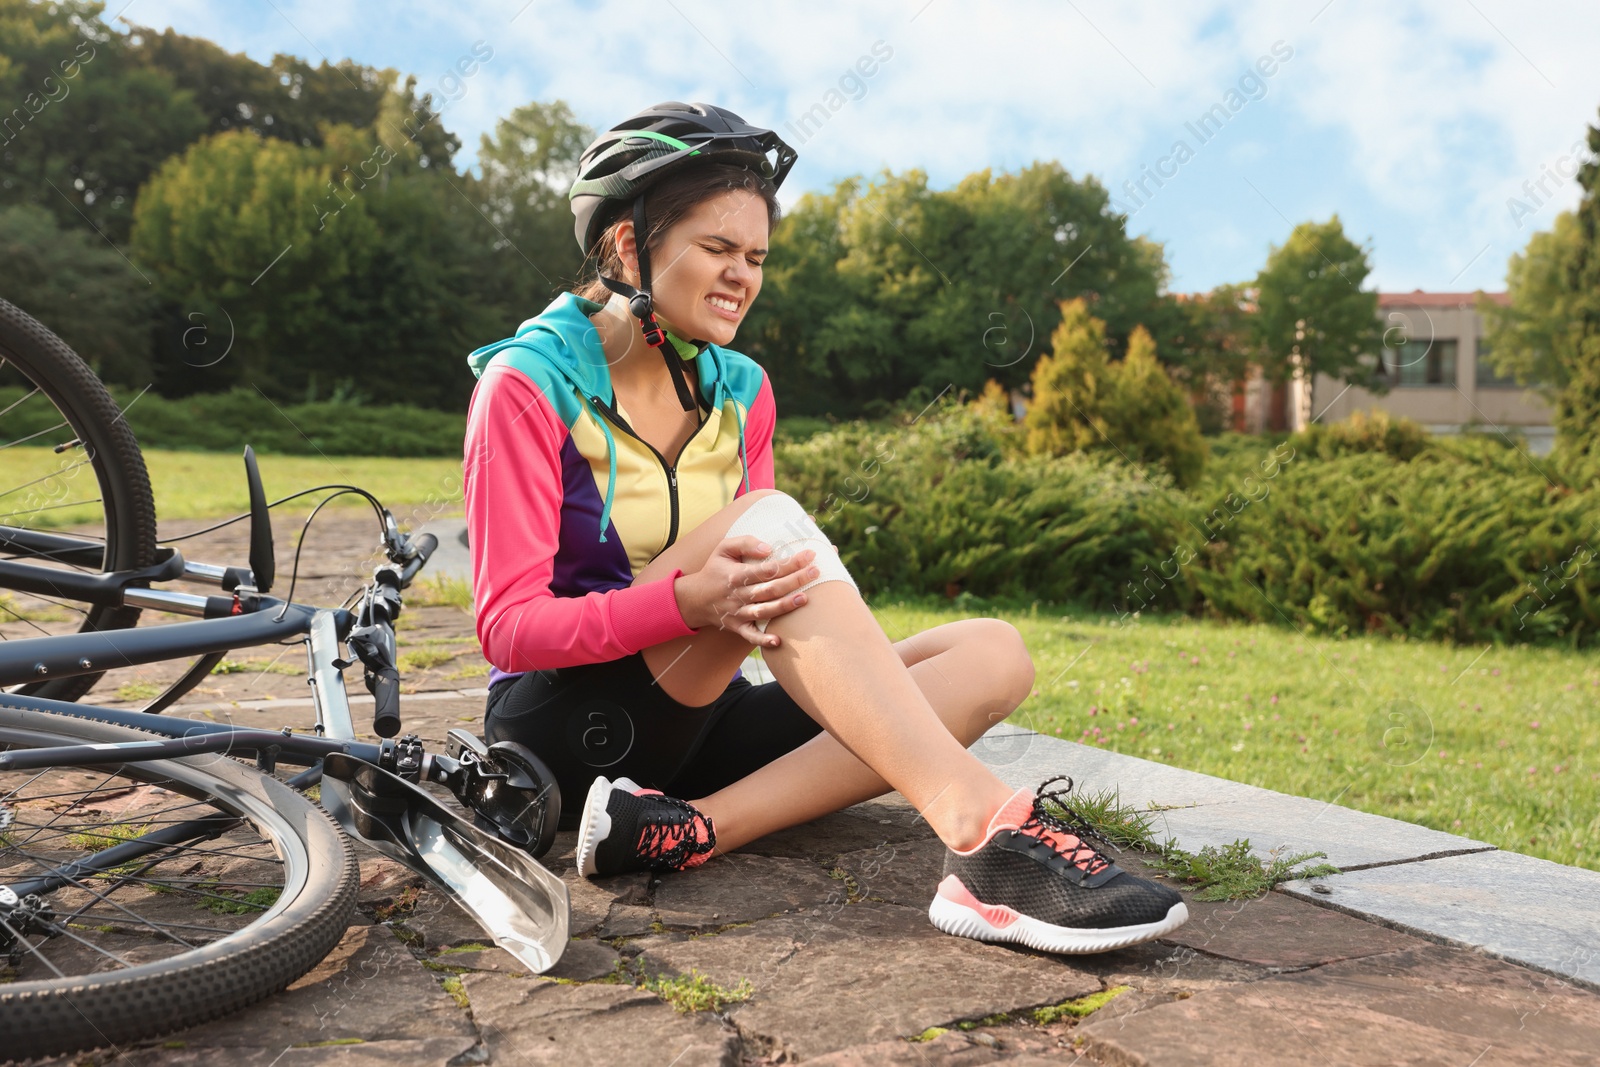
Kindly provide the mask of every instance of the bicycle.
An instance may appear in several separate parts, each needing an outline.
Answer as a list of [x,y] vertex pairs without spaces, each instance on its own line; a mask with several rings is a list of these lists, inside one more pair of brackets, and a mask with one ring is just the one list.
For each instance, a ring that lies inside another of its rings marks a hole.
[[[407,536],[380,502],[356,487],[325,487],[364,494],[378,515],[384,558],[359,594],[359,607],[315,607],[270,595],[275,578],[269,506],[252,450],[244,450],[249,513],[250,549],[247,567],[200,564],[157,542],[154,509],[142,456],[122,414],[92,371],[46,328],[0,299],[0,370],[27,379],[22,398],[0,406],[0,425],[25,402],[42,395],[55,411],[0,450],[42,439],[69,471],[94,470],[97,499],[49,502],[0,515],[0,589],[38,598],[65,613],[46,619],[5,596],[0,609],[41,633],[0,643],[0,948],[0,1010],[8,1035],[0,1056],[26,1058],[148,1038],[224,1015],[275,992],[314,967],[343,936],[356,906],[358,871],[348,834],[424,876],[476,919],[488,935],[537,973],[553,967],[566,947],[570,908],[565,884],[537,862],[553,841],[561,802],[553,777],[532,752],[510,742],[487,746],[465,730],[450,730],[444,753],[429,753],[416,735],[401,735],[394,626],[405,590],[437,547],[433,535]],[[161,715],[233,649],[289,641],[304,642],[316,721],[309,732],[252,729]],[[109,669],[192,657],[194,663],[140,711],[74,704]],[[360,661],[374,704],[375,743],[358,741],[342,671]],[[78,516],[98,503],[100,535],[4,524],[23,515]],[[197,621],[139,628],[143,608],[196,617]],[[196,595],[156,587],[180,579],[216,584],[222,595]],[[468,822],[423,787],[443,785],[472,816]],[[41,478],[0,493],[36,503]]]

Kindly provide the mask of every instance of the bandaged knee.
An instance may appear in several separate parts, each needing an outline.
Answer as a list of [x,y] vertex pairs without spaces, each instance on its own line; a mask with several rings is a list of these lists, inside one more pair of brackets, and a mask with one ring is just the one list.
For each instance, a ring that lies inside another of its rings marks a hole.
[[[820,574],[800,587],[799,592],[826,581],[844,581],[859,592],[859,588],[840,559],[831,543],[804,508],[787,494],[774,493],[757,500],[728,528],[727,537],[750,535],[773,547],[773,551],[766,559],[781,561],[809,548],[816,553],[812,563]],[[756,624],[762,632],[766,631],[769,619],[761,619]]]

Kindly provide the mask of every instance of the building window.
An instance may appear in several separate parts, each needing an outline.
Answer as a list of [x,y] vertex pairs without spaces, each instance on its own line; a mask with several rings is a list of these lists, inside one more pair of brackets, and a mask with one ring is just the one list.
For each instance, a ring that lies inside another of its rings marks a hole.
[[1433,339],[1429,341],[1418,338],[1405,341],[1395,347],[1385,347],[1383,353],[1385,374],[1392,386],[1455,385],[1458,343],[1456,339]]
[[1490,348],[1486,338],[1479,338],[1477,342],[1476,371],[1476,385],[1481,388],[1516,388],[1517,384],[1514,375],[1502,376],[1496,372],[1490,360]]

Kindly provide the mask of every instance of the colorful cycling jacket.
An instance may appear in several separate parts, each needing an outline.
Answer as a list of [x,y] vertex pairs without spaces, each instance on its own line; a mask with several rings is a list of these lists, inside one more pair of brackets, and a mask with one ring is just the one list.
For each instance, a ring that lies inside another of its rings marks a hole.
[[603,306],[567,292],[518,328],[514,336],[476,350],[467,361],[479,379],[470,404],[464,452],[464,486],[478,635],[494,681],[527,671],[614,660],[691,632],[678,607],[672,583],[682,570],[635,587],[633,578],[667,546],[748,490],[773,487],[774,398],[764,370],[745,355],[711,344],[702,351],[680,350],[697,372],[700,425],[673,464],[633,432],[616,398],[597,331],[588,318]]

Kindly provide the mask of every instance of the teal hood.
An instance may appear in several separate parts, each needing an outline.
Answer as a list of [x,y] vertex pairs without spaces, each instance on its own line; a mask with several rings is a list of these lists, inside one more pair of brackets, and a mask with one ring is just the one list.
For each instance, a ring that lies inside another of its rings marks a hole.
[[[568,292],[560,295],[540,314],[522,323],[513,336],[479,348],[468,355],[469,368],[478,379],[492,363],[513,365],[541,387],[554,408],[570,426],[579,412],[560,385],[574,389],[578,403],[602,429],[607,445],[609,474],[600,523],[600,542],[606,542],[616,476],[615,442],[608,423],[592,406],[595,398],[614,408],[615,400],[610,374],[598,333],[588,317],[605,306]],[[729,397],[726,368],[733,353],[709,342],[701,349],[668,333],[669,341],[685,361],[693,361],[700,395],[716,410],[722,410]],[[740,460],[744,468],[744,492],[750,491],[744,417],[737,404]]]

